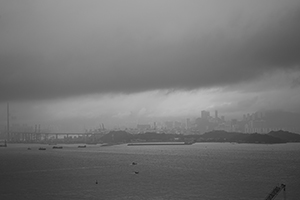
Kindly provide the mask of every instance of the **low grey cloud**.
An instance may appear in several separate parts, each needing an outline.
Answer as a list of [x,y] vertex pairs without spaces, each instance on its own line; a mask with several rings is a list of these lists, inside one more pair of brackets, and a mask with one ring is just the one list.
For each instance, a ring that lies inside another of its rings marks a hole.
[[12,1],[0,2],[0,86],[1,94],[0,101],[47,99],[51,99],[100,93],[132,93],[160,89],[171,89],[190,90],[200,88],[229,85],[252,80],[266,72],[278,69],[284,70],[289,69],[299,70],[300,62],[299,54],[300,50],[300,1],[288,0],[267,0],[254,2],[229,0],[225,1],[104,1],[73,1]]
[[292,88],[296,88],[300,86],[300,75],[299,77],[292,79],[291,89]]

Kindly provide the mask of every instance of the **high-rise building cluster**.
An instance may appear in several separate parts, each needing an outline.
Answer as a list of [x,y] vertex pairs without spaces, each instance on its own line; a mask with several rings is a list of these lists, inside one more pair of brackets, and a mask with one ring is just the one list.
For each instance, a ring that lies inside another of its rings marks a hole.
[[235,119],[225,120],[225,116],[220,116],[217,110],[214,111],[214,116],[211,115],[210,111],[202,110],[201,112],[201,116],[195,119],[188,118],[184,121],[167,121],[163,123],[155,122],[153,126],[149,125],[138,125],[137,128],[140,131],[157,131],[162,130],[165,132],[188,133],[189,134],[192,132],[203,133],[215,130],[222,130],[230,132],[255,133],[267,133],[271,131],[284,130],[296,133],[300,133],[300,127],[299,123],[293,122],[294,118],[285,117],[281,114],[274,115],[274,113],[261,112],[257,112],[250,114],[243,114],[241,119]]

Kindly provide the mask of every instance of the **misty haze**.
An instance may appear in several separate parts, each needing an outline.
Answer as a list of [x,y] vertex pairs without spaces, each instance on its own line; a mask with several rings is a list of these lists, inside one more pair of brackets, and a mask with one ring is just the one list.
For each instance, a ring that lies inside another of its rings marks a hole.
[[113,0],[0,0],[0,182],[1,188],[0,199],[206,199],[266,199],[298,199],[300,192],[298,188],[300,177],[298,168],[300,161],[300,0],[262,0],[258,1],[236,0]]

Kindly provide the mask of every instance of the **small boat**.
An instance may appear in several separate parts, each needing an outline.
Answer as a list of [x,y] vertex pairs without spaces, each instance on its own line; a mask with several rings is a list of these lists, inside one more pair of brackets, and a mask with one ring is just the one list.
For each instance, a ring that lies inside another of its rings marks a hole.
[[46,150],[46,148],[40,147],[39,150]]
[[6,140],[5,140],[3,145],[0,145],[0,147],[7,147],[7,143]]
[[86,145],[79,145],[78,148],[86,148]]

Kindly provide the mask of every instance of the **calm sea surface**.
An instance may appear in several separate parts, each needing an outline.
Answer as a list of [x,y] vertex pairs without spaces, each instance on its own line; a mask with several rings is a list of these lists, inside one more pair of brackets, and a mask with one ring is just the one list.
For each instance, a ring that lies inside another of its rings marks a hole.
[[[85,148],[77,148],[77,145],[62,145],[64,149],[54,149],[49,145],[25,144],[11,144],[6,148],[0,148],[0,199],[6,200],[11,199],[16,200],[20,199],[37,200],[106,199],[131,199],[142,200],[146,199],[163,200],[191,199],[208,200],[263,200],[275,186],[282,183],[286,184],[286,196],[288,200],[300,199],[300,143],[268,145],[248,144],[213,143],[199,143],[191,145],[165,146],[129,146],[123,145],[103,147],[96,145],[89,145]],[[47,147],[45,151],[38,150],[39,147]],[[283,199],[283,193],[280,193],[277,199]],[[131,165],[134,161],[138,165]],[[135,175],[134,170],[139,173]],[[28,146],[32,150],[27,150]]]

